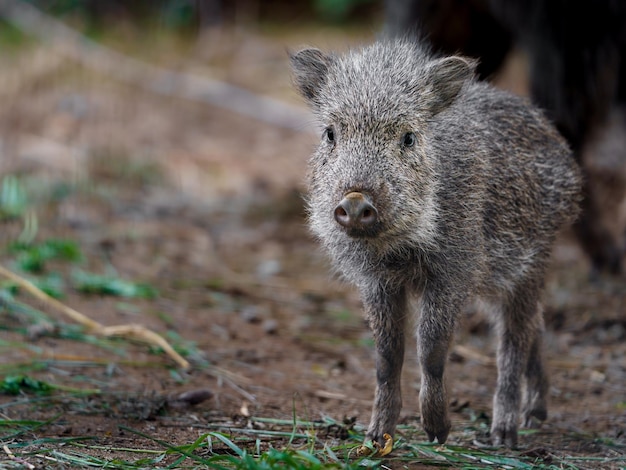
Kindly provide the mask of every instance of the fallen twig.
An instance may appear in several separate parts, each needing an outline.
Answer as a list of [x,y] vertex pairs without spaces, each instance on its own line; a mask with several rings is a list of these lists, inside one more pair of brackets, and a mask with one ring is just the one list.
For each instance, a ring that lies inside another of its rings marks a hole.
[[9,459],[17,463],[30,470],[35,468],[35,466],[24,460],[15,456],[8,447],[7,445],[3,445],[3,449],[7,455]]
[[105,326],[95,321],[46,294],[29,281],[16,274],[0,265],[0,274],[14,282],[39,300],[61,312],[75,322],[85,327],[90,333],[105,337],[123,337],[140,341],[159,347],[184,369],[188,369],[190,366],[189,362],[177,353],[172,347],[163,337],[141,325],[134,324],[110,326]]
[[96,43],[63,23],[46,14],[31,4],[14,0],[0,0],[0,15],[27,34],[37,37],[63,56],[117,80],[135,85],[155,93],[220,107],[280,127],[298,131],[308,130],[312,128],[312,120],[310,114],[302,108],[265,96],[261,96],[241,87],[204,77],[160,68],[133,58]]
[[473,349],[466,346],[460,345],[455,345],[453,349],[454,353],[457,354],[465,359],[473,360],[483,365],[488,366],[495,366],[496,362],[494,358],[483,354]]

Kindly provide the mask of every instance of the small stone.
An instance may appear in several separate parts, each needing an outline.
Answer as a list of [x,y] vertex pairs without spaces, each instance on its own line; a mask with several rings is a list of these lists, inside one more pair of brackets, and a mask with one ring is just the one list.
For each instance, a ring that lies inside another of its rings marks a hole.
[[248,305],[241,310],[240,315],[243,320],[248,323],[260,323],[261,319],[260,311],[258,307],[254,305]]
[[260,263],[257,267],[256,271],[258,276],[262,278],[266,278],[277,275],[282,270],[281,264],[278,260],[270,259],[271,260],[266,260]]
[[278,322],[273,319],[269,319],[263,322],[263,329],[266,334],[274,334],[277,332],[278,328]]

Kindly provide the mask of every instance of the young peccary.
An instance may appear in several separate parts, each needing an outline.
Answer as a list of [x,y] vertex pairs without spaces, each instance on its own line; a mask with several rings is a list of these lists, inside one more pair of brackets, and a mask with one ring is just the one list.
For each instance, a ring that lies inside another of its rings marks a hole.
[[498,336],[498,381],[493,403],[492,441],[497,445],[516,446],[520,411],[526,426],[546,418],[547,381],[541,353],[542,313],[539,301],[552,244],[560,227],[576,218],[580,187],[580,173],[563,138],[529,102],[473,80],[473,62],[461,57],[434,58],[422,45],[406,41],[380,42],[340,57],[309,48],[290,55],[295,85],[326,128],[310,163],[308,208],[313,232],[320,238],[339,271],[358,286],[376,344],[376,392],[367,438],[382,443],[385,432],[393,436],[401,407],[401,371],[410,298],[418,299],[418,354],[422,372],[420,396],[422,424],[430,440],[446,441],[450,428],[444,369],[457,318],[464,304],[477,297],[492,316]]

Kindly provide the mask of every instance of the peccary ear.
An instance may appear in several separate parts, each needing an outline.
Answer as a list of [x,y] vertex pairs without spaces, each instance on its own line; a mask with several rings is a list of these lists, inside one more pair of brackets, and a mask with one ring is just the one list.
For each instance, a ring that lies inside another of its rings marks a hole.
[[309,48],[290,55],[290,59],[294,85],[299,93],[310,103],[314,102],[326,78],[328,67],[334,58],[330,55],[326,55],[321,51],[314,48]]
[[458,56],[452,56],[438,59],[431,63],[429,74],[429,80],[432,87],[432,99],[430,103],[430,108],[434,115],[447,108],[455,99],[466,81],[473,77],[476,64],[470,59]]

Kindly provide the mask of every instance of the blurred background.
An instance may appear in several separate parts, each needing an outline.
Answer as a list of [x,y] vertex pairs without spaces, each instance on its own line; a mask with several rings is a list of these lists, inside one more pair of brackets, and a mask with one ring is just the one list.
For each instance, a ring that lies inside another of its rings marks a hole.
[[[159,160],[175,173],[185,192],[206,191],[203,197],[215,196],[222,188],[240,191],[253,186],[248,178],[271,181],[284,187],[300,185],[297,174],[279,175],[265,161],[285,153],[280,147],[288,144],[289,137],[276,138],[273,145],[260,145],[254,132],[244,132],[242,126],[225,121],[240,118],[229,111],[284,129],[306,131],[311,122],[290,89],[290,78],[286,63],[287,49],[307,43],[344,47],[374,35],[379,28],[381,6],[372,1],[354,0],[341,2],[181,1],[101,1],[72,1],[3,2],[8,17],[2,21],[2,43],[3,163],[23,154],[49,152],[47,165],[69,168],[78,161],[69,162],[65,147],[79,159],[114,155]],[[281,165],[301,169],[303,152],[287,157]],[[26,118],[20,105],[27,95],[38,109]],[[35,6],[46,17],[29,17],[29,5]],[[35,152],[24,148],[31,144],[45,147]],[[198,159],[203,162],[201,172],[193,166]],[[233,175],[229,169],[242,165]],[[232,128],[227,133],[220,126]],[[260,173],[256,179],[249,172]]]
[[[56,297],[104,324],[138,323],[163,333],[193,365],[192,372],[176,371],[162,358],[134,344],[98,343],[79,335],[55,310],[18,292],[9,282],[0,284],[1,373],[9,375],[20,371],[50,382],[94,386],[113,392],[166,394],[195,387],[209,387],[215,398],[195,411],[202,422],[243,413],[242,402],[256,415],[290,417],[294,395],[312,418],[355,416],[358,423],[367,423],[374,382],[373,347],[356,292],[333,277],[326,259],[306,228],[303,198],[306,161],[318,138],[317,124],[291,88],[287,53],[304,45],[339,51],[374,40],[383,28],[383,3],[375,0],[38,0],[0,0],[0,262]],[[552,414],[545,434],[524,437],[546,446],[594,455],[610,452],[591,438],[563,438],[571,430],[624,443],[626,380],[626,292],[623,279],[609,276],[589,283],[589,262],[570,232],[565,233],[556,248],[546,294],[547,351],[553,375]],[[458,332],[458,345],[451,357],[450,374],[456,432],[450,442],[471,442],[476,433],[486,433],[495,376],[492,339],[481,312],[468,312]],[[89,434],[95,423],[117,436],[116,420],[137,415],[135,408],[110,414],[93,403],[87,415],[82,402],[67,401],[36,413],[72,412],[73,421],[48,433]],[[404,395],[403,423],[417,423],[419,379],[413,344],[409,344],[403,381]],[[495,79],[498,85],[522,94],[528,93],[525,56],[515,49]],[[30,408],[11,408],[13,416],[35,416]]]

